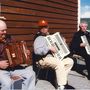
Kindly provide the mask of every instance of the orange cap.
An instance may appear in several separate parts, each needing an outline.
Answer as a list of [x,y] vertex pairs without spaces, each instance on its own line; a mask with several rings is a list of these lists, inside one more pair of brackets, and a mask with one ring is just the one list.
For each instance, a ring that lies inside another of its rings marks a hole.
[[45,20],[41,20],[38,22],[38,26],[48,26],[48,22]]

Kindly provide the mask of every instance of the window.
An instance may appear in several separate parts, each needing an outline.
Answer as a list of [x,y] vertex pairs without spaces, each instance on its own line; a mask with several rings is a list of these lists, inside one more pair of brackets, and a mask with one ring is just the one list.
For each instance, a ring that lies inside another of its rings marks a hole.
[[88,24],[88,30],[90,30],[90,0],[77,0],[80,1],[80,21],[86,21]]

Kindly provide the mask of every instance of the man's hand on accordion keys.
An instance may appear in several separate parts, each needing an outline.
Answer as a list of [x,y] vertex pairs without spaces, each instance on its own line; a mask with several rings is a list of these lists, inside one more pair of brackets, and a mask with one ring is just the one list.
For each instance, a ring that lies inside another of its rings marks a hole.
[[84,47],[88,44],[85,43],[80,43],[80,47]]
[[30,50],[26,50],[27,55],[29,56],[30,54]]
[[0,61],[0,68],[2,69],[6,69],[9,65],[8,60],[3,60],[5,61]]
[[49,48],[51,52],[56,53],[56,51],[55,47],[51,46]]

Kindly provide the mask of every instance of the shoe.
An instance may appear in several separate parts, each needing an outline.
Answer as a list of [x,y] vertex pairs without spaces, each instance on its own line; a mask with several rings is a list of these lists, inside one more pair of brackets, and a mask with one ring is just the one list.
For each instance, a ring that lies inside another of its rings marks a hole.
[[87,79],[90,80],[90,76],[87,76]]
[[70,85],[66,84],[68,85],[65,85],[65,89],[76,89]]

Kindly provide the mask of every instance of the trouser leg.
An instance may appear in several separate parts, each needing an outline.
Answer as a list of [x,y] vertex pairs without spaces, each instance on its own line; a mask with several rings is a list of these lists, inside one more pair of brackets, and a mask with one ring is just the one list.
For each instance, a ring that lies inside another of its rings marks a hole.
[[90,55],[86,55],[84,56],[83,56],[85,60],[86,66],[86,67],[88,74],[87,78],[90,80]]
[[16,70],[13,72],[12,71],[12,75],[16,75],[21,77],[23,79],[22,86],[22,90],[35,90],[35,73],[32,68],[33,67],[29,66],[28,67],[24,69]]
[[0,80],[1,86],[1,90],[11,90],[11,86],[12,82],[10,76],[10,72],[4,70],[0,70]]
[[[41,60],[40,64],[43,65],[45,65],[51,67],[55,70],[56,74],[57,81],[58,85],[65,85],[67,82],[67,75],[71,68],[73,64],[73,60],[69,58],[66,58],[65,61],[61,61],[56,59],[56,58],[51,57],[47,57],[45,58],[42,60]],[[70,63],[70,67],[69,65]],[[69,62],[69,60],[70,60],[70,61]],[[67,61],[67,62],[66,63],[66,61]],[[68,67],[67,68],[67,66],[68,66]]]

